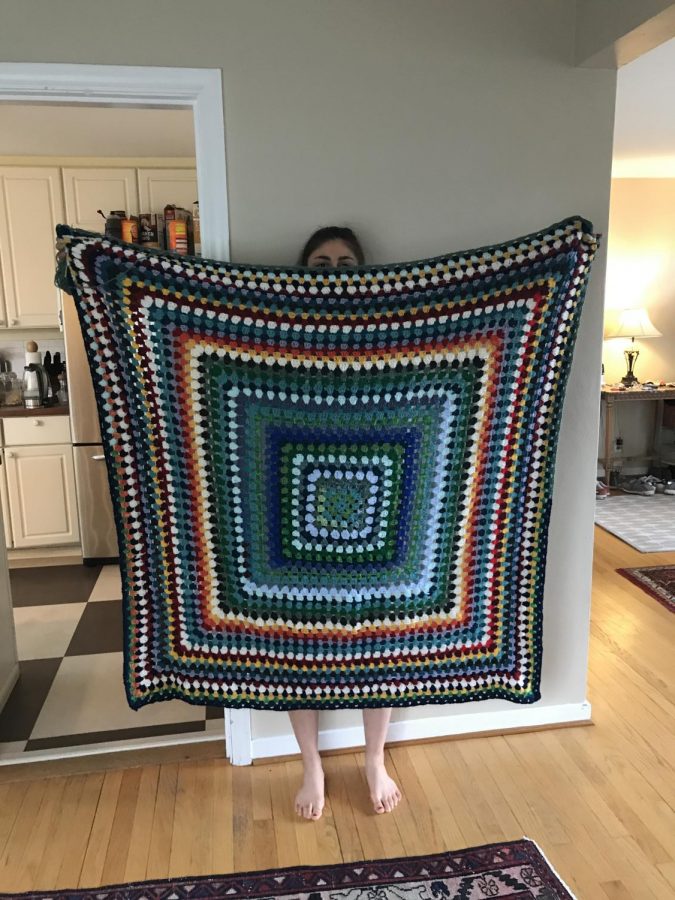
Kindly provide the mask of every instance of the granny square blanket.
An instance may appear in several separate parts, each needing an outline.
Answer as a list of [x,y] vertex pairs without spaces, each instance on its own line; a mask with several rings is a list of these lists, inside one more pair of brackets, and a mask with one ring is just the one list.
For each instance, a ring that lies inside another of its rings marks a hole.
[[195,704],[271,709],[403,706],[500,698],[528,704],[540,698],[544,572],[557,436],[582,301],[597,242],[590,223],[576,216],[512,242],[421,261],[384,266],[319,270],[239,265],[156,252],[63,226],[56,229],[65,251],[56,281],[75,298],[93,378],[119,538],[125,617],[125,683],[131,706],[177,697]]

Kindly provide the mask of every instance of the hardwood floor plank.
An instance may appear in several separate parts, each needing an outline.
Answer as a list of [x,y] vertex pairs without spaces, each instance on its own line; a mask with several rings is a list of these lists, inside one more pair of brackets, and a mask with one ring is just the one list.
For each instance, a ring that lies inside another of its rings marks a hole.
[[213,796],[213,814],[214,818],[211,824],[213,835],[212,849],[214,873],[229,873],[234,871],[233,800],[232,778],[233,768],[223,759],[215,759],[210,761],[212,772]]
[[8,879],[12,873],[16,873],[17,879],[26,878],[27,874],[22,872],[24,850],[29,842],[36,823],[39,819],[39,814],[46,788],[46,783],[37,781],[29,784],[20,807],[14,821],[13,827],[7,841],[0,865],[0,880]]
[[99,800],[104,778],[103,773],[93,773],[85,777],[82,791],[72,818],[62,818],[60,825],[63,831],[67,833],[67,852],[64,854],[55,884],[55,888],[73,888],[79,885],[81,872],[83,865]]
[[[343,776],[340,760],[343,756],[329,756],[324,761],[324,768],[326,775],[326,786],[331,805],[336,832],[342,860],[346,862],[364,859],[363,850],[358,831],[353,803]],[[356,761],[352,759],[352,765],[356,765]]]
[[161,766],[152,821],[149,851],[146,873],[148,879],[159,879],[168,877],[174,823],[179,763],[169,763]]
[[141,769],[141,776],[138,791],[138,798],[132,822],[129,847],[123,880],[129,882],[142,880],[146,878],[153,820],[160,770],[160,766],[148,766]]
[[143,768],[135,768],[124,771],[117,800],[108,846],[101,877],[103,884],[119,883],[124,881],[127,861],[131,845],[131,838],[134,820],[139,800],[139,793],[143,772]]
[[0,788],[0,808],[3,814],[0,818],[0,860],[13,829],[24,799],[29,787],[29,782],[5,783]]
[[[18,867],[18,876],[14,884],[14,890],[29,890],[34,883],[45,848],[51,839],[58,816],[67,780],[66,778],[51,778],[46,781],[45,788],[36,821],[29,822],[30,831],[19,838],[20,863]],[[8,868],[12,868],[7,862]]]
[[113,770],[105,773],[104,779],[80,876],[80,886],[98,886],[102,884],[103,871],[122,781],[123,770]]

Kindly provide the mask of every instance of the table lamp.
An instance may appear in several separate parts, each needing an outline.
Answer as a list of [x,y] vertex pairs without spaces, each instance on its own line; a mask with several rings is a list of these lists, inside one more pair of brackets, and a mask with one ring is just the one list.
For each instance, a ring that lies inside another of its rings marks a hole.
[[621,380],[626,387],[633,387],[638,381],[634,371],[639,352],[634,346],[635,337],[642,339],[663,336],[653,324],[644,308],[628,308],[620,311],[616,324],[605,334],[605,338],[630,337],[631,343],[628,349],[624,350],[628,370]]

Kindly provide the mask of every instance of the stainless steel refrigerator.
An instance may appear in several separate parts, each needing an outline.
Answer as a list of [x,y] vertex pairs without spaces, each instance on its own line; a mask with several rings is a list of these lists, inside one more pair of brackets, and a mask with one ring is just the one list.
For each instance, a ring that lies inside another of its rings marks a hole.
[[83,559],[86,564],[115,561],[119,557],[119,553],[105,459],[103,452],[94,391],[78,317],[72,297],[63,292],[62,297],[64,334],[70,413],[70,419]]

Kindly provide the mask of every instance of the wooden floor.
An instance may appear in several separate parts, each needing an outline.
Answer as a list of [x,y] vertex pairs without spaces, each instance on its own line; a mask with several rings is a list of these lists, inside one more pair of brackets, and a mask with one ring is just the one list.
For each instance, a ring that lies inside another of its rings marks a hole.
[[675,563],[675,553],[642,555],[597,529],[589,693],[596,726],[496,737],[401,746],[389,749],[389,763],[404,792],[405,800],[392,816],[370,815],[364,788],[362,754],[352,753],[326,758],[328,806],[320,823],[304,823],[292,815],[292,797],[302,769],[297,761],[234,769],[218,758],[40,778],[5,770],[0,788],[0,891],[50,889],[166,877],[427,853],[528,836],[536,841],[581,900],[675,898],[675,616],[613,571],[623,565]]

